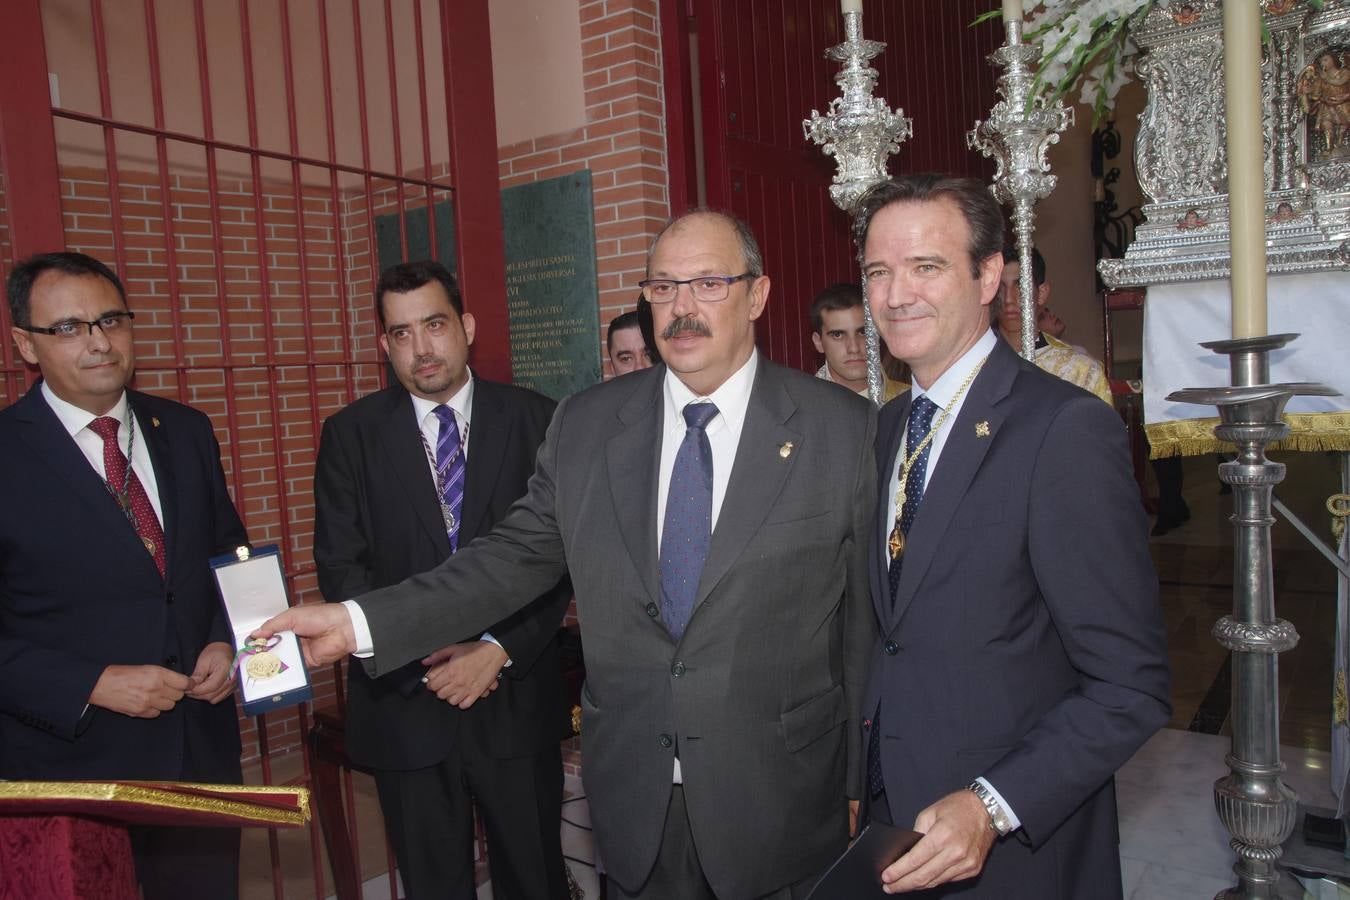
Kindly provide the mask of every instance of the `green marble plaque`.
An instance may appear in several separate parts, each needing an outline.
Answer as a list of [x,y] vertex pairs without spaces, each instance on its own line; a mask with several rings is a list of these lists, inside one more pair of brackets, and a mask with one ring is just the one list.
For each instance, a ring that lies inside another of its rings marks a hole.
[[587,170],[552,179],[515,186],[502,191],[507,293],[514,382],[558,400],[601,380],[596,267],[591,173]]

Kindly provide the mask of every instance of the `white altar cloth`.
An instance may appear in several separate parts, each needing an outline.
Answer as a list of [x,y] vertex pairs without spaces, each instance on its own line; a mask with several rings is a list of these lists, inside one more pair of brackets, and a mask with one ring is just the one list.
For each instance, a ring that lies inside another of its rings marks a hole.
[[[1350,449],[1350,271],[1272,276],[1268,283],[1268,333],[1296,333],[1300,337],[1270,355],[1271,382],[1321,382],[1341,392],[1338,397],[1294,397],[1285,409],[1296,436],[1301,428],[1315,427],[1326,440],[1306,444],[1307,448]],[[1231,337],[1230,289],[1228,280],[1149,287],[1144,309],[1143,362],[1144,421],[1156,456],[1184,452],[1209,452],[1205,449],[1181,450],[1164,446],[1179,430],[1166,424],[1183,420],[1214,419],[1216,408],[1174,403],[1165,398],[1174,391],[1185,388],[1230,386],[1229,357],[1198,346],[1200,342]]]

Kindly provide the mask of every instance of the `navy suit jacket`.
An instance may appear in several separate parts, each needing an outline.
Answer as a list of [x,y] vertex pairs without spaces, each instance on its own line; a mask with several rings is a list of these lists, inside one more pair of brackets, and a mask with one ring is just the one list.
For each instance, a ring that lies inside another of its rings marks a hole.
[[101,480],[36,386],[0,414],[0,683],[0,777],[11,779],[171,779],[238,783],[240,743],[235,704],[227,699],[216,705],[187,698],[155,719],[133,718],[86,704],[105,666],[154,664],[190,675],[205,644],[231,640],[208,564],[209,556],[246,542],[246,535],[227,491],[212,426],[204,414],[175,402],[128,390],[128,397],[150,454],[163,511],[167,572],[164,579]]
[[[1169,718],[1169,677],[1156,574],[1147,549],[1146,522],[1130,472],[1125,433],[1115,412],[1095,396],[1034,367],[1000,341],[970,389],[941,453],[910,531],[897,598],[890,603],[884,539],[890,530],[885,500],[879,506],[870,552],[873,601],[881,626],[863,710],[880,710],[881,757],[890,815],[897,824],[909,825],[923,808],[983,775],[1021,819],[1021,830],[996,843],[979,878],[949,886],[941,896],[1008,898],[1107,898],[1121,895],[1113,773]],[[906,423],[911,397],[907,392],[881,410],[877,445],[878,481],[886,491]]]

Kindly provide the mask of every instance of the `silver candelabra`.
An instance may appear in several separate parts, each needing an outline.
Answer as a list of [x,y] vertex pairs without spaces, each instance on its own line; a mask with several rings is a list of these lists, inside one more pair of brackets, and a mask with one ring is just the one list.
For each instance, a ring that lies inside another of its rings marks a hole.
[[[832,199],[841,210],[856,216],[859,201],[868,189],[888,178],[887,160],[912,133],[912,121],[903,115],[903,110],[891,111],[884,98],[872,96],[879,74],[867,63],[885,49],[885,43],[863,39],[862,12],[844,13],[845,41],[827,50],[826,57],[843,64],[835,79],[841,90],[841,96],[833,100],[825,114],[813,109],[810,117],[802,122],[805,137],[821,147],[826,155],[835,157],[838,166],[830,191]],[[867,362],[869,394],[874,403],[881,404],[883,397],[883,385],[878,338],[869,303],[863,303],[867,343]]]
[[1034,73],[1032,66],[1040,57],[1039,47],[1022,41],[1022,21],[1005,21],[1006,43],[989,57],[991,63],[1005,68],[997,82],[1001,100],[992,108],[989,118],[976,124],[966,137],[968,145],[996,162],[993,190],[1000,202],[1013,205],[1012,219],[1020,262],[1019,282],[1022,356],[1031,361],[1034,357],[1037,330],[1032,265],[1034,203],[1050,194],[1058,180],[1050,174],[1047,153],[1049,146],[1058,142],[1060,133],[1073,124],[1073,112],[1058,100],[1048,105],[1040,96],[1029,102]]
[[1281,779],[1284,768],[1280,758],[1278,716],[1278,653],[1294,648],[1299,638],[1293,625],[1275,614],[1271,549],[1272,490],[1284,478],[1285,466],[1266,458],[1266,446],[1287,436],[1289,428],[1281,418],[1286,403],[1294,396],[1334,396],[1338,392],[1318,383],[1270,383],[1269,355],[1296,337],[1293,333],[1208,342],[1200,345],[1230,357],[1231,387],[1188,388],[1168,395],[1170,401],[1218,406],[1221,421],[1214,431],[1221,440],[1237,445],[1237,458],[1219,465],[1220,480],[1232,486],[1234,542],[1234,596],[1232,613],[1218,620],[1211,633],[1233,655],[1233,747],[1226,760],[1231,772],[1215,783],[1215,803],[1219,818],[1232,837],[1230,844],[1237,855],[1238,888],[1221,893],[1218,898],[1264,900],[1275,897],[1280,876],[1276,864],[1296,822],[1297,796]]

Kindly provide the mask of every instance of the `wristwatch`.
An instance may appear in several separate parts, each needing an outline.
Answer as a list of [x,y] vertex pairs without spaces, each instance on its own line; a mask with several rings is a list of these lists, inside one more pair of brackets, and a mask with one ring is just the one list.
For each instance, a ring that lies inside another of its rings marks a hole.
[[1012,831],[1012,823],[1007,813],[1002,805],[990,790],[981,781],[974,781],[967,787],[983,804],[990,818],[990,827],[1001,836],[1005,836]]

